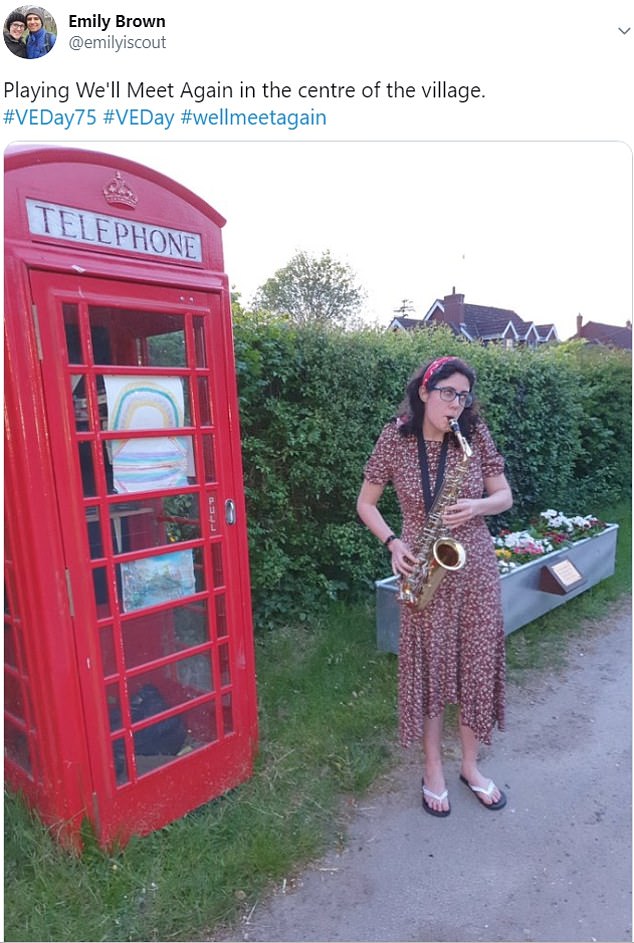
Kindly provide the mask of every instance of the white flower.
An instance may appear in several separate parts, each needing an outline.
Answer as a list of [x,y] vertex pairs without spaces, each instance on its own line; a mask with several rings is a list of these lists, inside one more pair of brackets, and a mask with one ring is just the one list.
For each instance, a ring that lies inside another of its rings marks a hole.
[[[559,511],[554,509],[548,509],[541,513],[540,517],[545,524],[547,530],[555,532],[555,537],[559,536],[560,540],[538,536],[538,530],[543,528],[512,532],[492,537],[495,549],[507,550],[516,555],[528,555],[536,557],[556,551],[560,549],[562,537],[567,544],[571,540],[582,539],[584,531],[590,530],[600,524],[597,518],[592,515],[583,516],[577,515],[569,518]],[[498,566],[500,573],[506,573],[524,564],[505,559],[501,555],[498,559]]]
[[560,512],[551,509],[545,512],[542,512],[540,516],[546,519],[549,526],[555,529],[564,530],[569,533],[573,531],[575,526],[572,520],[568,518]]

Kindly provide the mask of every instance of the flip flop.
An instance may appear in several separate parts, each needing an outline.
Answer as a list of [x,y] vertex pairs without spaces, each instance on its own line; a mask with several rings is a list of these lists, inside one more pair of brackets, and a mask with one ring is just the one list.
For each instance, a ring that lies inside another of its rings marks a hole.
[[494,783],[491,779],[487,788],[477,787],[470,784],[466,778],[461,774],[459,778],[474,794],[482,806],[489,810],[494,811],[502,809],[507,804],[507,799],[504,792],[500,789],[500,798],[495,802],[490,803],[483,800],[480,795],[481,794],[491,797],[495,788],[496,788]]
[[439,795],[434,793],[424,785],[424,780],[422,780],[422,804],[424,809],[427,813],[436,817],[447,817],[451,811],[451,806],[446,810],[436,810],[430,807],[425,800],[426,797],[441,802],[448,798],[448,790],[446,789]]

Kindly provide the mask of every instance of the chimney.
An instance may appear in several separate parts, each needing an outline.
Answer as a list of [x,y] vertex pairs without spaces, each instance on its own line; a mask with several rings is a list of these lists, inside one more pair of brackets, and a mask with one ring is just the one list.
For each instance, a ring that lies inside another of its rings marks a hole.
[[455,285],[452,289],[452,294],[445,296],[443,300],[444,308],[444,321],[455,325],[459,325],[465,322],[464,309],[464,294],[455,294]]
[[576,320],[577,327],[576,334],[577,337],[582,337],[582,315],[578,313]]

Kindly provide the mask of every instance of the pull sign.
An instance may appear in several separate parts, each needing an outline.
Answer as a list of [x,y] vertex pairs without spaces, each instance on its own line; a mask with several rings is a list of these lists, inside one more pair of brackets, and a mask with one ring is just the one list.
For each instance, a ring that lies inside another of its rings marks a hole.
[[234,501],[232,499],[228,499],[225,503],[225,519],[227,524],[231,525],[235,524],[236,520],[236,509]]

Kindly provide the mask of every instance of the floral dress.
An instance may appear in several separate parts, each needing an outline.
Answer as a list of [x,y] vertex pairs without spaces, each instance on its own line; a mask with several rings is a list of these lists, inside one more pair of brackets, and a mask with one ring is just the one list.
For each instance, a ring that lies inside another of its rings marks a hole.
[[[437,717],[448,703],[460,703],[461,719],[482,742],[489,744],[494,726],[504,729],[505,645],[499,574],[492,540],[484,518],[477,516],[449,533],[466,549],[466,564],[460,571],[446,572],[428,606],[421,612],[402,605],[399,650],[399,717],[401,743],[406,746],[421,739],[424,717]],[[415,545],[424,526],[425,515],[416,435],[402,436],[393,422],[384,427],[365,469],[366,481],[379,485],[393,484],[401,507],[403,521],[402,540],[411,547]],[[497,451],[487,426],[479,420],[470,443],[473,451],[461,490],[461,498],[482,498],[485,478],[504,474],[504,459]],[[435,483],[442,442],[426,441],[430,481]],[[462,450],[450,444],[447,455],[446,474],[462,459]]]

